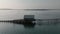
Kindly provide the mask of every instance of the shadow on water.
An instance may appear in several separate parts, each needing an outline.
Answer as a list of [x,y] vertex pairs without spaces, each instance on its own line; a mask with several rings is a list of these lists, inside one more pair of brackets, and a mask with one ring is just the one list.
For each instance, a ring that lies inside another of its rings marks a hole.
[[13,21],[13,24],[23,25],[25,29],[26,28],[34,28],[36,24],[34,23],[30,23],[32,22],[28,23],[29,22],[21,23],[14,23]]
[[36,26],[34,25],[24,25],[24,28],[34,28]]

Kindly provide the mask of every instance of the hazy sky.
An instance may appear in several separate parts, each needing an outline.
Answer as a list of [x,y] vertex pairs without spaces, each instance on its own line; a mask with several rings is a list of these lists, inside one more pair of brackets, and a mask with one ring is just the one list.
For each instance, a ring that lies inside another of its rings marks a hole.
[[40,8],[45,9],[43,8],[50,9],[60,9],[60,0],[0,0],[0,8],[7,8],[20,9],[35,9],[39,8],[42,9]]

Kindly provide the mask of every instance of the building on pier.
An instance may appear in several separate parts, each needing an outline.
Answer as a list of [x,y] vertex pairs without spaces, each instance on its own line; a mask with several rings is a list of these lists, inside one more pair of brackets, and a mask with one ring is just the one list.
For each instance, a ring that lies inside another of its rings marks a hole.
[[35,24],[31,22],[35,21],[34,15],[24,15],[24,24]]

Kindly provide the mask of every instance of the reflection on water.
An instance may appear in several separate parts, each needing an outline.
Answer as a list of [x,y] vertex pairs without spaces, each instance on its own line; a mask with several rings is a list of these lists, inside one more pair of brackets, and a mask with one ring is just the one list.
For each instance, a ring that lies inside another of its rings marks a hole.
[[60,34],[60,24],[52,25],[28,25],[30,26],[26,25],[18,24],[9,23],[6,23],[2,22],[4,23],[0,22],[0,34]]
[[34,28],[36,26],[34,25],[24,25],[25,28]]

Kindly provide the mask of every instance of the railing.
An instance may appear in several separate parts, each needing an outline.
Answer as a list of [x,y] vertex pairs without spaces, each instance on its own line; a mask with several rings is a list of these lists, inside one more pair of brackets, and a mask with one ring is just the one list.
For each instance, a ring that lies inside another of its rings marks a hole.
[[60,19],[36,19],[36,21],[35,22],[39,24],[55,24],[60,23]]

